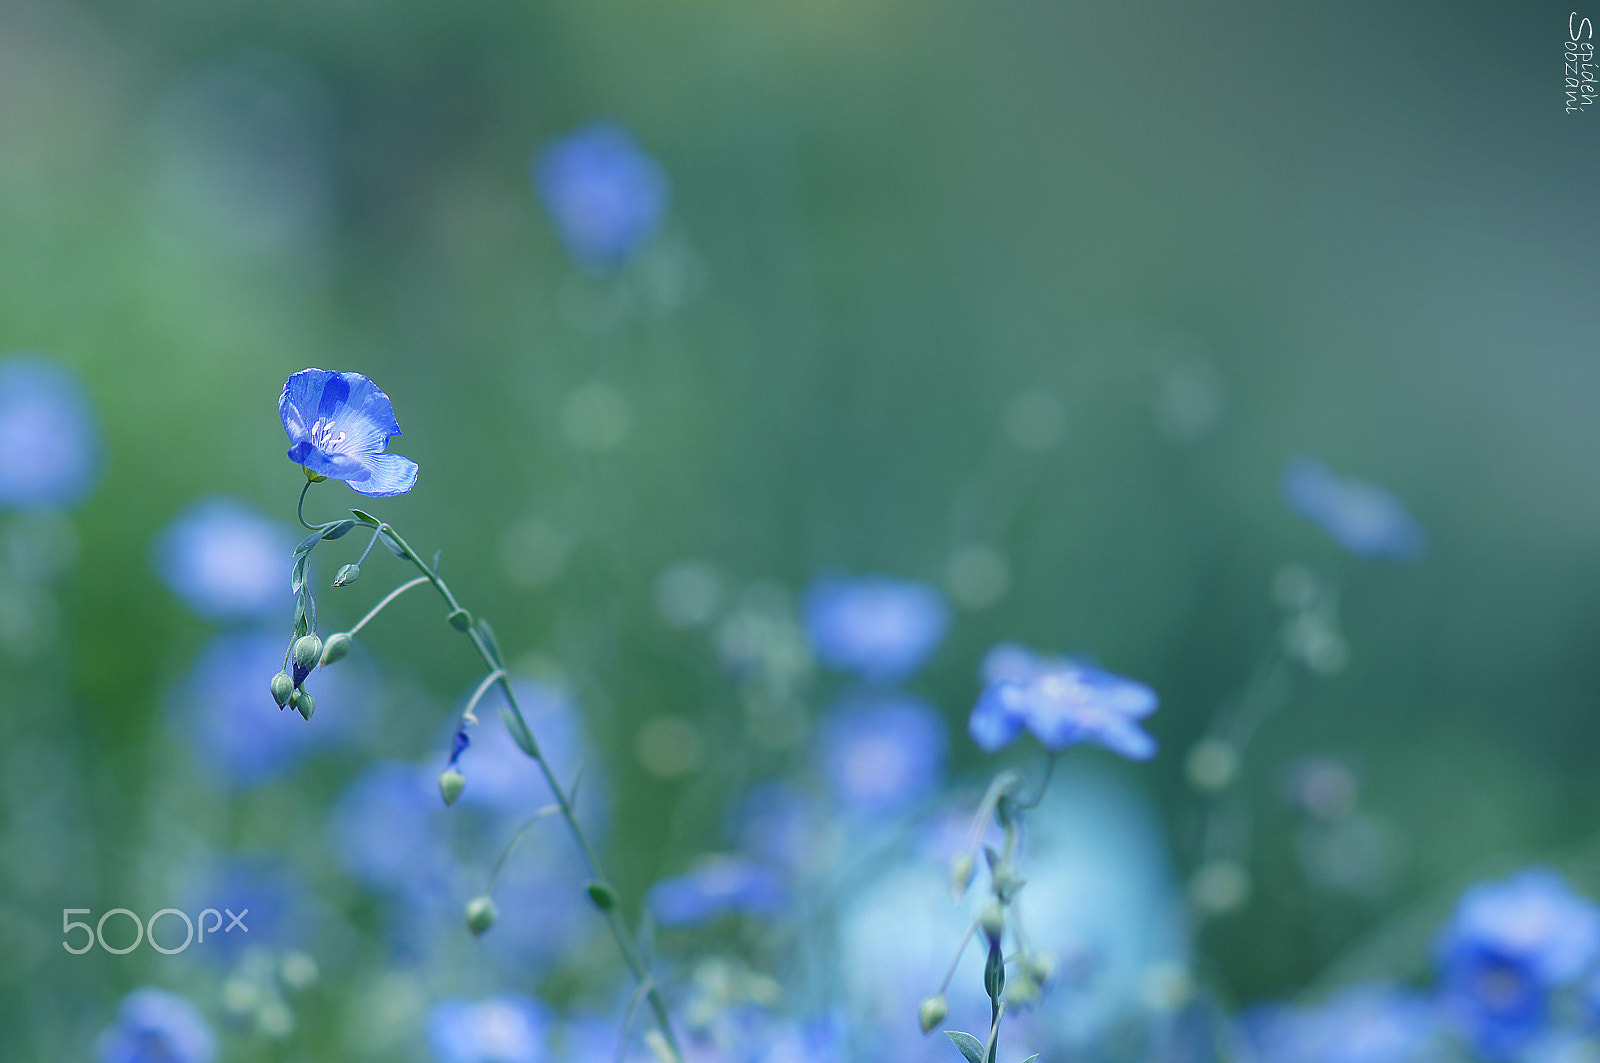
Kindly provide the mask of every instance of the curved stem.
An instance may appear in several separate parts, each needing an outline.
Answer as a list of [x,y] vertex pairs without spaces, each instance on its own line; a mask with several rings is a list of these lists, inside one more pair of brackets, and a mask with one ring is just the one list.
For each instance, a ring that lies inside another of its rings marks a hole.
[[973,922],[962,939],[940,986],[939,993],[944,994],[948,989],[967,945],[981,924],[981,918]]
[[306,496],[314,481],[307,479],[300,495],[297,510],[299,521],[307,530],[316,530],[318,526],[313,526],[306,521],[303,514],[303,509]]
[[[641,985],[647,985],[646,998],[674,1059],[683,1060],[665,1003],[647,969],[638,947],[618,912],[614,909],[606,913],[607,922],[630,971]],[[607,882],[597,854],[576,817],[571,800],[556,778],[553,769],[536,745],[530,756],[554,795],[557,808],[580,851],[591,877],[598,882]],[[490,649],[478,627],[473,625],[465,631],[506,698],[508,710],[523,730],[531,734],[503,664]],[[440,594],[451,612],[465,611],[446,583],[390,525],[358,519],[363,526],[372,527],[387,534],[422,575],[418,579],[430,582]],[[420,580],[413,580],[404,587],[415,585]]]
[[404,592],[416,586],[429,582],[428,576],[421,576],[413,579],[397,587],[376,604],[359,622],[346,633],[353,637],[380,612]]

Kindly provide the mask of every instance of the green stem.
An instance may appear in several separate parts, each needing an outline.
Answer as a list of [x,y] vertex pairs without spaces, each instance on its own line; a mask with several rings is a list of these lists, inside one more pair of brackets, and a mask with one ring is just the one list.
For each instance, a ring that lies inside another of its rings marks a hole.
[[[614,909],[606,913],[607,922],[630,971],[641,985],[648,985],[647,997],[656,1020],[675,1060],[683,1059],[665,1003],[648,972],[640,951],[620,915]],[[560,813],[578,846],[591,877],[598,882],[608,882],[597,854],[577,819],[571,801],[542,752],[536,748],[531,756],[553,794]],[[446,583],[390,525],[358,520],[361,525],[386,533],[402,550],[424,579],[435,587],[452,613],[464,610]],[[503,665],[490,650],[478,628],[473,625],[466,632],[490,673],[498,673],[497,682],[505,697],[509,711],[523,729],[531,733]],[[312,531],[317,527],[306,523],[303,516],[304,489],[300,501],[301,523]]]
[[354,637],[369,622],[373,619],[386,607],[404,592],[416,586],[429,582],[428,578],[424,576],[415,578],[397,587],[381,600],[356,624],[346,633]]

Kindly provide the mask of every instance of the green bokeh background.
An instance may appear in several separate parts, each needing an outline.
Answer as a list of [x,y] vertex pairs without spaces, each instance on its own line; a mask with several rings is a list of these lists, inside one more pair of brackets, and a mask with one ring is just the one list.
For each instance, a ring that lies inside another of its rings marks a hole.
[[[276,2],[0,3],[0,350],[45,350],[81,372],[103,424],[104,478],[74,516],[78,563],[60,586],[61,637],[44,658],[5,667],[0,840],[0,1022],[47,1045],[158,972],[159,956],[68,958],[55,951],[57,908],[130,904],[161,852],[159,824],[185,818],[185,747],[166,730],[161,700],[208,634],[161,585],[149,561],[152,538],[192,497],[228,492],[288,519],[299,487],[273,404],[286,375],[308,365],[366,372],[393,397],[420,483],[381,509],[423,551],[443,547],[447,574],[516,658],[558,662],[591,690],[591,735],[608,759],[617,824],[607,854],[629,899],[715,834],[721,812],[693,777],[661,780],[636,767],[638,729],[665,712],[693,720],[714,756],[732,699],[703,644],[661,625],[651,602],[656,574],[688,557],[795,591],[828,567],[942,581],[954,550],[984,543],[1009,562],[1010,592],[988,608],[965,610],[919,687],[960,723],[976,690],[976,660],[999,638],[1090,655],[1159,689],[1161,758],[1133,772],[1179,837],[1191,808],[1181,754],[1275,636],[1269,580],[1289,560],[1343,573],[1351,667],[1316,685],[1263,733],[1251,779],[1262,804],[1252,905],[1206,930],[1200,949],[1232,999],[1292,994],[1412,902],[1436,904],[1471,874],[1526,858],[1575,860],[1600,824],[1594,776],[1600,528],[1600,365],[1594,340],[1597,114],[1562,113],[1567,10],[1547,4],[1224,3],[625,2],[457,5]],[[187,221],[162,188],[163,103],[193,72],[232,64],[276,71],[315,117],[329,198],[308,237],[263,248]],[[565,258],[527,178],[536,147],[597,116],[625,123],[672,176],[666,230],[618,284],[581,275]],[[1406,847],[1402,877],[1381,899],[1329,902],[1289,884],[1290,843],[1275,799],[1283,763],[1319,751],[1345,755]],[[1399,492],[1431,533],[1432,552],[1417,566],[1351,562],[1279,501],[1281,466],[1303,451]],[[473,677],[471,658],[418,600],[372,634],[372,659],[395,672],[388,712],[439,712]],[[310,773],[235,815],[227,843],[290,844],[263,802],[284,801],[304,830],[346,775]],[[608,451],[573,444],[571,395],[599,380],[626,404],[627,437]],[[565,565],[537,586],[507,576],[506,530],[531,520],[566,537]],[[1041,450],[1015,446],[1018,394],[1061,413],[1060,437]],[[1171,404],[1195,389],[1219,416],[1191,434],[1170,431]],[[435,717],[396,721],[397,735],[432,734]],[[345,503],[334,484],[312,494],[319,512]],[[339,984],[303,1023],[339,1013]],[[958,768],[977,773],[987,762],[958,742]],[[310,1038],[296,1058],[344,1058]]]

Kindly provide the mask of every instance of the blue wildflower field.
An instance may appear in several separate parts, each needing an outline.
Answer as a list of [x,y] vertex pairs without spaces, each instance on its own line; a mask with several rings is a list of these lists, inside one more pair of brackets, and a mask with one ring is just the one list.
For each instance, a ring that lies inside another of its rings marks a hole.
[[869,3],[236,4],[0,2],[0,1063],[1600,1063],[1600,419],[1596,305],[1592,17],[1511,5],[1201,5]]

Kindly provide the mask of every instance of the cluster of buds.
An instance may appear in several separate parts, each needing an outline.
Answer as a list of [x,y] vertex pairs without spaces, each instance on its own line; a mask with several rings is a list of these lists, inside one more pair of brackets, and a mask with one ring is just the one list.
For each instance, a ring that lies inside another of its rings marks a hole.
[[270,686],[273,697],[279,708],[294,707],[308,722],[315,711],[315,697],[304,688],[304,682],[311,672],[322,662],[325,648],[323,642],[315,633],[309,632],[297,637],[291,645],[289,653],[289,671],[276,674],[271,681]]

